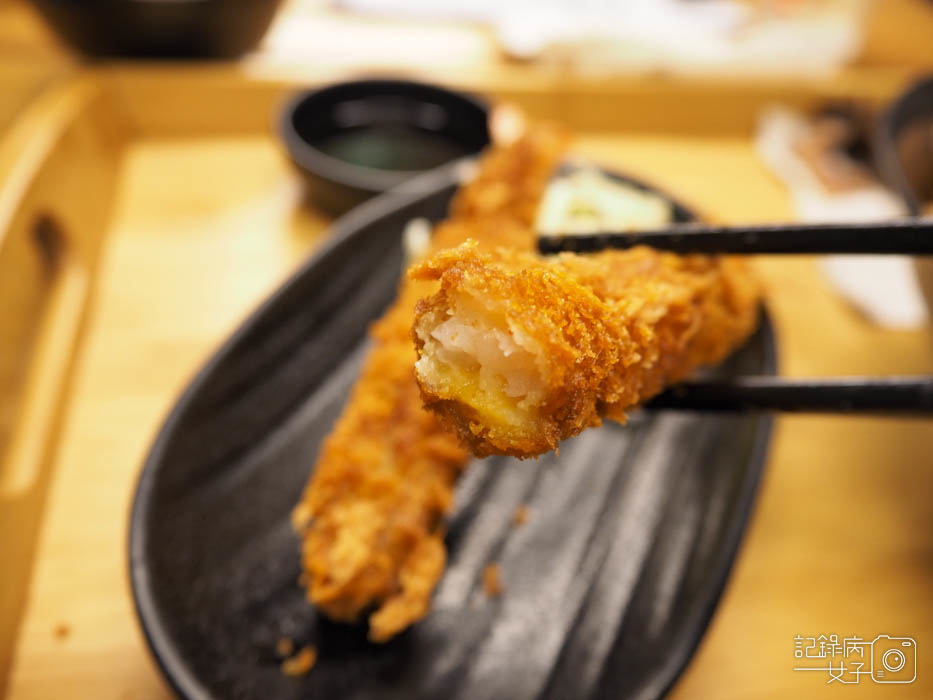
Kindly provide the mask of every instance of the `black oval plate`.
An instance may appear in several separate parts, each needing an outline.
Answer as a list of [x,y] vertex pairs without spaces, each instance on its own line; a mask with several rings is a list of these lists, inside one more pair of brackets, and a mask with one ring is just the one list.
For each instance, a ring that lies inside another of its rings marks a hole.
[[[171,412],[146,461],[134,503],[130,536],[131,581],[138,613],[151,649],[172,685],[185,698],[510,698],[658,698],[666,692],[687,663],[707,625],[729,573],[756,492],[770,432],[770,418],[665,412],[637,414],[626,427],[610,423],[564,444],[559,455],[523,462],[498,457],[474,463],[462,478],[448,526],[449,566],[437,589],[430,616],[387,644],[368,644],[365,626],[330,624],[307,603],[299,583],[299,544],[288,519],[309,475],[319,446],[341,409],[365,351],[365,329],[393,299],[403,263],[401,231],[412,217],[442,218],[456,186],[455,168],[426,175],[434,181],[427,195],[383,195],[339,220],[327,245],[261,307],[207,363]],[[774,373],[776,344],[767,318],[752,340],[718,371],[726,373]],[[281,636],[318,647],[318,664],[303,679],[283,676],[274,648]],[[506,591],[491,600],[482,592],[481,571],[491,561],[499,562]],[[529,504],[532,518],[523,527],[513,527],[511,518],[518,504]]]

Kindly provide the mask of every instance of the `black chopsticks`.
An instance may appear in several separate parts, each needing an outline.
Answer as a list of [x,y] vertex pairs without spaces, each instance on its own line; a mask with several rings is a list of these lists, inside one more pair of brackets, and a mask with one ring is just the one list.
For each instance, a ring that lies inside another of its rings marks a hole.
[[588,253],[608,249],[623,249],[641,245],[678,253],[739,254],[882,254],[933,255],[933,218],[920,218],[874,223],[820,224],[791,224],[748,226],[711,226],[703,224],[677,224],[659,230],[624,232],[597,232],[585,234],[538,235],[538,249],[543,255],[564,252]]
[[[691,223],[674,225],[660,230],[557,235],[538,235],[538,248],[543,255],[564,252],[589,253],[609,249],[625,249],[641,245],[683,254],[878,254],[933,255],[933,218],[926,217],[875,223],[762,225],[758,226],[713,226]],[[774,376],[747,376],[716,380],[691,381],[670,388],[646,404],[647,409],[697,410],[720,412],[783,412],[890,415],[933,415],[933,376],[905,377],[845,377],[818,379],[791,379]]]
[[745,411],[893,415],[933,415],[933,376],[849,377],[818,379],[794,379],[771,376],[747,376],[729,379],[686,382],[670,388],[647,403],[645,408],[656,409],[695,410],[725,412],[741,412]]

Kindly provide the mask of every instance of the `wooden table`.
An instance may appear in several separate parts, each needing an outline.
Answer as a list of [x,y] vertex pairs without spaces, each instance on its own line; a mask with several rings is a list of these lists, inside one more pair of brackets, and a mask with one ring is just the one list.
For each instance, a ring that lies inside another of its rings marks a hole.
[[[69,697],[109,699],[171,697],[146,651],[132,610],[126,574],[126,526],[131,497],[141,461],[161,421],[193,372],[236,324],[322,240],[328,220],[304,203],[299,183],[269,135],[222,135],[194,140],[175,135],[166,127],[151,139],[136,141],[120,155],[121,176],[94,297],[78,356],[59,441],[31,585],[8,681],[8,697],[14,700]],[[723,601],[693,662],[673,692],[673,698],[764,698],[844,696],[933,697],[933,433],[930,421],[818,417],[780,418],[758,504]],[[894,332],[875,329],[829,291],[813,259],[759,259],[778,329],[783,373],[791,375],[933,372],[933,338],[930,331]],[[726,221],[761,222],[790,216],[786,191],[764,171],[747,138],[720,134],[618,133],[601,130],[599,119],[586,114],[589,125],[577,149],[653,181]],[[811,674],[794,673],[793,636],[828,634],[915,636],[920,651],[916,684],[887,689],[867,681],[842,691]],[[890,91],[902,73],[865,69],[840,79],[839,89]],[[514,80],[560,81],[556,77],[494,71],[487,63],[482,79],[503,90]],[[243,79],[240,69],[222,68],[220,80]],[[344,71],[346,66],[315,68],[315,77]],[[267,70],[257,63],[242,70]]]

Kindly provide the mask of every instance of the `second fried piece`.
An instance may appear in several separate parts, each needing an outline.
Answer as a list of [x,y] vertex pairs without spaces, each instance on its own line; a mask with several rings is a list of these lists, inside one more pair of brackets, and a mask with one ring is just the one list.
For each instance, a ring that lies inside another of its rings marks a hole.
[[521,457],[534,456],[555,448],[559,442],[601,422],[602,417],[623,421],[627,410],[702,366],[719,362],[751,334],[758,320],[759,288],[747,267],[739,259],[673,255],[643,248],[584,256],[565,254],[546,260],[532,254],[499,249],[490,254],[469,243],[434,256],[409,271],[413,279],[441,279],[440,291],[419,302],[412,331],[419,358],[414,367],[425,403],[479,456],[505,454]]
[[[293,512],[293,521],[302,538],[302,566],[309,599],[332,620],[355,621],[368,615],[371,640],[383,643],[427,614],[435,585],[443,572],[446,557],[443,536],[443,517],[450,506],[457,477],[468,462],[468,453],[434,415],[424,409],[412,368],[416,356],[409,337],[416,301],[434,291],[437,283],[405,280],[388,312],[370,328],[371,346],[356,384],[332,432],[324,442],[302,499]],[[496,146],[483,155],[475,179],[464,185],[451,204],[451,217],[436,228],[430,246],[435,251],[475,239],[481,247],[516,246],[531,249],[535,238],[530,224],[549,178],[565,148],[564,132],[544,126],[531,126],[520,139],[505,146]]]

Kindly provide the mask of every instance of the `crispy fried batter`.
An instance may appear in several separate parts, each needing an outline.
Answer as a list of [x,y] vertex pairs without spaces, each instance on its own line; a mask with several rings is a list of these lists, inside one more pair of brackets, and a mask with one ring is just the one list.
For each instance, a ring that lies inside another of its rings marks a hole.
[[[370,610],[370,639],[385,641],[427,613],[431,594],[446,562],[440,518],[451,506],[453,484],[468,460],[468,453],[423,405],[412,369],[416,356],[409,336],[416,300],[436,290],[436,282],[405,280],[395,304],[370,330],[373,345],[346,408],[323,446],[309,483],[292,519],[303,535],[302,555],[309,599],[334,620],[353,621]],[[483,157],[477,177],[460,191],[451,206],[451,218],[436,229],[430,249],[434,251],[474,238],[483,246],[497,245],[530,248],[535,240],[529,229],[546,183],[566,145],[563,132],[538,126],[511,146],[494,149]]]
[[589,256],[565,254],[546,260],[530,253],[500,249],[488,253],[471,243],[437,254],[409,271],[414,280],[441,280],[440,290],[418,304],[413,334],[419,357],[415,371],[427,406],[460,435],[475,455],[504,454],[528,458],[556,448],[559,442],[601,422],[602,416],[624,422],[627,410],[704,365],[717,363],[749,336],[758,321],[759,288],[747,267],[739,259],[698,256],[683,257],[642,247],[626,251],[608,251]]

